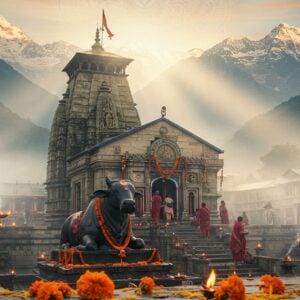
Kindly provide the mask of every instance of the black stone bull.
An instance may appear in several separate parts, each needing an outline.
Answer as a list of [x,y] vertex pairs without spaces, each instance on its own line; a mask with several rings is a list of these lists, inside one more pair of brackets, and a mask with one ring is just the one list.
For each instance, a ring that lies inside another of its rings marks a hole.
[[128,180],[112,180],[106,179],[108,190],[98,190],[93,193],[94,197],[90,202],[85,212],[80,211],[73,214],[66,219],[63,225],[61,235],[61,247],[65,249],[74,246],[81,250],[115,249],[119,246],[124,246],[129,239],[127,247],[135,249],[141,249],[145,247],[144,240],[133,237],[130,224],[129,215],[135,211],[135,202],[134,198],[140,194],[135,191],[134,185]]

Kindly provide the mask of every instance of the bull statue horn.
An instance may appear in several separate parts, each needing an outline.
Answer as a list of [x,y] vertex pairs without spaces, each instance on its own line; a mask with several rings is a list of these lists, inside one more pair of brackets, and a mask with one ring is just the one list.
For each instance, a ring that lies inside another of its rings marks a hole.
[[108,177],[107,175],[105,178],[107,186],[109,187],[107,188],[110,188],[112,183],[111,182],[111,181]]
[[133,180],[131,176],[128,177],[131,182],[133,182]]

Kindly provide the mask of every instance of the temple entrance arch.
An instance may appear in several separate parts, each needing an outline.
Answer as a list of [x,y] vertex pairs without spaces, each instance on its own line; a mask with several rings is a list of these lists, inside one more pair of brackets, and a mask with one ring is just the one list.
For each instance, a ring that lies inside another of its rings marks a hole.
[[[165,197],[170,196],[174,201],[173,209],[174,211],[174,218],[177,219],[178,217],[178,186],[177,182],[173,179],[167,179],[160,177],[154,179],[151,184],[152,190],[152,195],[157,190],[159,191],[163,201]],[[162,212],[161,214],[161,218],[165,218]]]

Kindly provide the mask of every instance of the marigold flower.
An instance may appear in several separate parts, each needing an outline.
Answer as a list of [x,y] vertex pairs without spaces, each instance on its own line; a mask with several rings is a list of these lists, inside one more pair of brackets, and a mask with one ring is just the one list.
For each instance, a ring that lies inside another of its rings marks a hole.
[[58,288],[63,294],[64,297],[68,297],[71,296],[72,292],[72,291],[71,287],[67,284],[61,281],[57,281],[56,283]]
[[151,295],[153,290],[153,288],[155,285],[155,284],[154,280],[150,277],[144,276],[146,277],[142,277],[140,282],[139,285],[139,286],[141,293],[147,295]]
[[225,299],[234,300],[243,300],[246,298],[245,291],[245,287],[243,282],[238,276],[234,274],[235,275],[230,275],[228,278],[221,281],[218,288],[216,290],[215,295],[216,299],[221,300]]
[[268,294],[271,292],[274,294],[283,294],[285,290],[286,287],[285,286],[281,279],[278,277],[272,276],[268,274],[266,274],[261,277],[260,281],[263,282],[263,285],[260,285],[259,288],[260,289],[265,293],[269,293]]
[[54,282],[44,282],[39,288],[37,293],[36,300],[63,300],[64,298],[63,294],[58,288],[57,284]]
[[89,300],[111,299],[113,296],[115,286],[113,282],[108,275],[103,272],[92,272],[88,271],[77,280],[76,286],[77,288],[77,292],[82,299]]
[[34,282],[33,282],[30,287],[29,290],[29,294],[31,297],[35,297],[37,294],[39,289],[45,282],[42,280],[38,280]]

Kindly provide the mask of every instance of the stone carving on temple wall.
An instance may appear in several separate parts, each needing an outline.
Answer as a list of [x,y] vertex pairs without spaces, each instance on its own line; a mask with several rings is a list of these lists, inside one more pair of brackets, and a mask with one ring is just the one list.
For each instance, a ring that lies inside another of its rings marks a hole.
[[114,152],[116,154],[121,154],[121,146],[117,145],[116,147],[115,145]]
[[163,126],[161,126],[159,130],[159,132],[161,136],[162,137],[166,137],[167,133],[168,135],[168,131],[167,127]]
[[144,172],[133,172],[131,176],[134,182],[140,182],[138,183],[144,182]]
[[177,144],[174,142],[168,139],[162,138],[163,139],[158,139],[153,142],[150,149],[150,153],[153,155],[157,155],[157,158],[162,161],[174,161],[177,157],[181,156],[181,153],[179,148]]
[[188,183],[192,184],[196,184],[198,182],[197,178],[197,174],[193,173],[189,173],[187,177],[187,179]]

